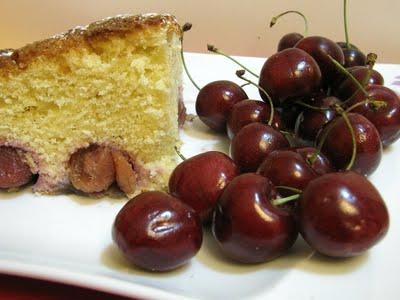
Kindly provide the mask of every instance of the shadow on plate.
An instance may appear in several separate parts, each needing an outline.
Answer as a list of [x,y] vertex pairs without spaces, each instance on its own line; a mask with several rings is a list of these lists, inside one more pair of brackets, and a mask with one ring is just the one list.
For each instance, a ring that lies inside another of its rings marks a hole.
[[80,205],[88,206],[91,205],[96,205],[103,202],[106,202],[110,204],[117,204],[121,205],[128,201],[124,194],[114,185],[105,193],[93,194],[90,195],[73,191],[66,192],[65,195],[74,202]]
[[308,260],[304,261],[297,265],[297,268],[308,273],[312,273],[320,275],[338,275],[343,274],[350,273],[354,271],[360,267],[367,261],[369,255],[368,252],[359,256],[348,258],[333,258],[329,257],[316,253],[311,257]]
[[295,267],[295,265],[308,258],[313,252],[300,238],[291,250],[284,256],[269,262],[257,264],[242,264],[229,259],[230,258],[225,257],[215,241],[211,233],[209,231],[204,234],[204,238],[202,248],[196,257],[199,262],[219,272],[230,273],[230,274],[235,273],[239,274],[242,273],[246,273],[258,271],[264,269],[266,270],[271,269],[287,269]]
[[310,247],[300,235],[299,236],[294,246],[290,249],[288,253],[277,259],[269,263],[268,266],[275,269],[282,268],[295,268],[304,272],[322,275],[330,275],[350,273],[360,267],[364,263],[365,263],[368,257],[368,252],[359,256],[348,258],[334,258],[323,255],[317,252]]
[[31,182],[19,188],[4,189],[0,189],[0,201],[3,200],[11,200],[24,194],[27,194],[34,195],[33,191],[32,193],[32,187],[34,184],[34,182]]
[[183,134],[190,138],[201,140],[207,140],[207,146],[199,147],[195,144],[191,145],[191,143],[185,143],[184,146],[185,148],[189,147],[194,146],[193,150],[195,150],[194,152],[202,153],[203,152],[213,150],[220,151],[228,154],[230,141],[226,135],[214,132],[209,129],[197,118],[192,122],[188,122],[185,126]]
[[383,147],[383,151],[384,155],[386,155],[394,153],[396,150],[395,146],[394,148],[393,145],[389,145],[391,146],[388,146],[384,148]]
[[340,259],[330,258],[314,252],[300,236],[294,246],[284,255],[272,261],[264,263],[248,265],[235,262],[224,256],[214,239],[211,233],[207,231],[204,236],[202,248],[196,257],[197,261],[216,271],[231,274],[240,274],[253,272],[261,270],[276,270],[297,269],[305,272],[325,275],[342,274],[351,272],[358,268],[367,260],[368,254],[352,258]]
[[207,140],[217,140],[225,137],[225,135],[221,133],[218,133],[213,131],[204,124],[200,119],[196,117],[191,121],[186,122],[183,128],[184,133],[188,136],[193,138]]
[[0,201],[5,200],[12,200],[30,191],[28,188],[24,188],[24,190],[12,191],[1,190],[0,193]]
[[175,276],[184,272],[190,267],[190,263],[183,266],[175,270],[167,272],[150,272],[139,268],[135,266],[128,261],[114,244],[111,244],[102,251],[101,256],[101,263],[105,266],[115,271],[124,273],[132,275],[146,276],[154,278],[154,277],[158,277],[162,278]]

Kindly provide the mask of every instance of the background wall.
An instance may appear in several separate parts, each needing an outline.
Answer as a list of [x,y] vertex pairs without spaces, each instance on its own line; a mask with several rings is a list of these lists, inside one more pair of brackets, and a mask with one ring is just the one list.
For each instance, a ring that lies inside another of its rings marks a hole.
[[[335,40],[344,40],[342,9],[342,1],[317,0],[255,0],[251,1],[235,0],[207,0],[197,1],[167,0],[161,1],[127,0],[0,0],[0,48],[21,46],[28,42],[47,37],[80,24],[85,24],[109,16],[122,13],[161,12],[169,12],[177,16],[182,24],[187,21],[192,22],[194,26],[185,39],[185,51],[206,52],[206,44],[211,43],[232,54],[252,56],[268,56],[274,53],[279,39],[285,33],[295,31],[302,32],[304,28],[301,17],[294,15],[285,16],[270,30],[268,26],[271,17],[287,9],[299,9],[308,16],[310,24],[310,34],[324,35]],[[377,52],[379,62],[400,63],[400,0],[349,0],[350,28],[350,40],[365,52]]]

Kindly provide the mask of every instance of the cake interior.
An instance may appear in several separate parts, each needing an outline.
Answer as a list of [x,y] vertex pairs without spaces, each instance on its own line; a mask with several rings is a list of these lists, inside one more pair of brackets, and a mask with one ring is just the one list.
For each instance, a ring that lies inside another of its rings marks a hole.
[[168,26],[150,26],[124,34],[94,39],[77,47],[72,47],[56,55],[40,55],[27,65],[2,75],[0,82],[0,136],[2,144],[17,146],[26,150],[30,154],[32,169],[39,169],[39,179],[35,186],[36,192],[49,193],[68,187],[68,159],[77,149],[94,144],[109,145],[127,152],[135,162],[134,167],[140,174],[137,192],[165,186],[171,170],[176,164],[175,146],[179,145],[178,126],[178,107],[179,89],[181,85],[180,39],[176,32],[169,30]]

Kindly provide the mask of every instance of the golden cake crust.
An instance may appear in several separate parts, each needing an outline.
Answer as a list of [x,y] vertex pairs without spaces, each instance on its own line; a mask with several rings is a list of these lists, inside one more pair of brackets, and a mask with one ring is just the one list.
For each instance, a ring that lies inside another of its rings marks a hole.
[[182,35],[181,27],[174,16],[167,14],[143,14],[141,15],[121,15],[92,23],[86,26],[80,26],[61,34],[56,35],[51,38],[35,42],[18,49],[6,49],[0,50],[0,72],[2,75],[24,69],[33,61],[39,57],[53,57],[74,48],[78,48],[83,46],[90,47],[91,43],[100,41],[117,36],[123,36],[152,27],[166,27],[171,31],[175,31],[178,35]]

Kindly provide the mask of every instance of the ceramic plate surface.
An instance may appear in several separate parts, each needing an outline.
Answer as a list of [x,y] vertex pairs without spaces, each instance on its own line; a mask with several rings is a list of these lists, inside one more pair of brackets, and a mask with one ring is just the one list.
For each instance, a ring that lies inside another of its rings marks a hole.
[[[300,239],[287,255],[269,263],[249,266],[235,264],[221,257],[210,235],[206,232],[204,243],[200,252],[188,265],[171,273],[161,274],[147,273],[128,265],[112,243],[111,228],[114,218],[126,200],[110,199],[91,200],[87,198],[69,195],[53,196],[36,196],[28,190],[16,193],[0,193],[0,272],[56,281],[102,290],[122,295],[150,299],[305,299],[399,299],[400,289],[397,276],[400,269],[400,217],[399,181],[400,167],[400,141],[385,151],[381,165],[371,178],[385,199],[391,215],[390,229],[385,239],[366,254],[352,259],[338,260],[329,259],[316,254]],[[187,64],[200,86],[214,80],[225,79],[241,82],[233,75],[237,67],[223,57],[187,53]],[[228,152],[228,140],[221,135],[212,134],[199,120],[186,124],[181,134],[184,142],[182,153],[188,157],[212,149]],[[377,65],[376,69],[384,75],[387,86],[400,92],[400,65]],[[186,77],[184,95],[188,111],[193,114],[196,92]],[[239,57],[243,63],[257,72],[262,66],[264,59]],[[251,87],[245,87],[251,98],[259,99],[257,90]]]

